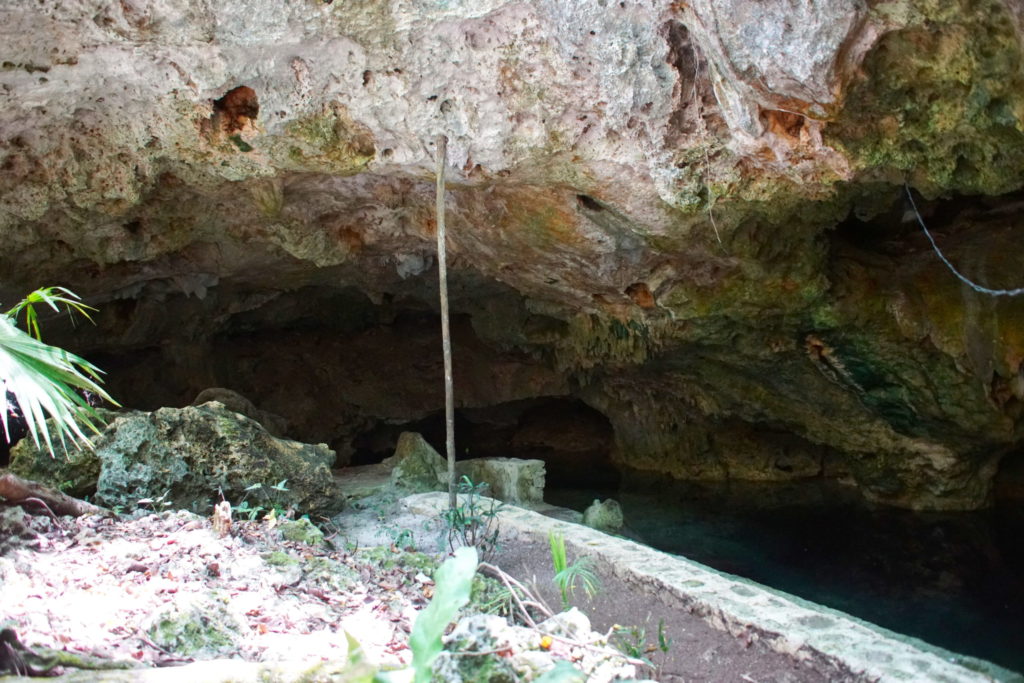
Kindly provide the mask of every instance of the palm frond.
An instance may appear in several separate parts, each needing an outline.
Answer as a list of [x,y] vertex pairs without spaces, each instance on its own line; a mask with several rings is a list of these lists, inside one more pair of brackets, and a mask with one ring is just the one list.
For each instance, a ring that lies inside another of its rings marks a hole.
[[551,530],[549,533],[549,542],[553,567],[556,574],[561,572],[567,567],[567,556],[564,535]]
[[46,422],[47,416],[53,420],[54,430],[62,447],[67,450],[67,440],[78,447],[92,445],[83,427],[95,433],[99,432],[100,417],[74,389],[83,389],[117,405],[98,383],[101,370],[82,358],[59,348],[44,343],[16,327],[11,317],[0,316],[0,379],[5,390],[0,392],[0,418],[3,422],[5,436],[9,436],[7,391],[14,395],[35,445],[40,446],[40,438],[52,455],[55,448]]
[[593,598],[600,589],[600,580],[592,569],[591,557],[579,557],[572,564],[568,564],[566,545],[564,535],[553,531],[549,531],[549,542],[554,573],[554,581],[559,589],[564,609],[568,609],[570,598],[574,596],[577,579],[581,583],[588,598]]
[[80,297],[70,290],[59,286],[38,289],[32,292],[16,305],[4,314],[16,322],[23,311],[25,315],[25,326],[29,334],[41,341],[41,333],[35,308],[35,304],[44,304],[59,313],[62,305],[71,313],[77,312],[92,323],[92,319],[88,311],[98,310],[81,302]]
[[601,581],[593,571],[590,557],[580,557],[556,574],[554,578],[563,595],[563,601],[568,604],[566,597],[574,596],[578,579],[584,591],[588,598],[593,598],[600,589]]

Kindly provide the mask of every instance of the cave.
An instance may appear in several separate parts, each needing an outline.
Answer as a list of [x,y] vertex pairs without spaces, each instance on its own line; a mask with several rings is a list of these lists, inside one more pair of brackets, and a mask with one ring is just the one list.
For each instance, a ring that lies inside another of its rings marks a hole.
[[[607,418],[577,399],[567,396],[524,400],[485,407],[455,411],[456,459],[507,457],[542,460],[545,464],[547,488],[584,488],[615,489],[621,480],[621,473],[610,458],[613,436]],[[443,411],[437,411],[425,418],[407,423],[380,422],[372,428],[357,435],[353,441],[354,451],[352,465],[374,464],[393,454],[399,433],[406,431],[418,432],[440,453],[445,453],[445,427]]]
[[[218,330],[207,330],[204,339],[165,338],[159,346],[144,344],[115,353],[92,353],[89,357],[106,370],[109,389],[128,407],[146,410],[191,404],[204,389],[219,387],[235,390],[262,409],[285,419],[285,436],[302,441],[327,443],[337,454],[336,468],[377,463],[392,454],[401,431],[419,432],[442,454],[445,450],[439,316],[423,300],[387,298],[375,303],[353,287],[306,286],[294,292],[276,294],[259,307],[226,317]],[[572,394],[572,384],[552,370],[544,360],[515,349],[493,349],[480,339],[469,314],[453,318],[456,406],[456,452],[459,459],[494,456],[544,459],[549,483],[556,487],[612,486],[618,482],[618,471],[611,459],[613,435],[609,419]],[[123,326],[153,303],[116,303],[106,313]],[[175,302],[174,306],[193,307],[209,304],[195,299]],[[422,279],[417,286],[426,290],[430,283]]]
[[[544,460],[549,488],[582,509],[597,497],[621,497],[630,534],[734,568],[784,556],[786,567],[813,556],[838,577],[846,539],[867,557],[881,519],[897,530],[873,557],[882,568],[906,544],[909,560],[891,574],[969,600],[968,583],[995,585],[1015,597],[1017,558],[1001,540],[1015,533],[1024,443],[1024,301],[1020,249],[1024,228],[1024,30],[1018,1],[898,2],[884,12],[865,2],[543,2],[433,3],[240,1],[229,3],[9,3],[11,58],[0,71],[0,275],[3,311],[40,286],[67,286],[90,307],[91,322],[45,310],[40,320],[44,342],[80,355],[103,370],[105,386],[126,412],[189,406],[211,388],[238,392],[276,435],[322,448],[337,479],[390,457],[400,433],[415,430],[442,453],[445,424],[437,236],[444,207],[458,459],[512,456]],[[716,547],[713,536],[737,529],[741,537]]]

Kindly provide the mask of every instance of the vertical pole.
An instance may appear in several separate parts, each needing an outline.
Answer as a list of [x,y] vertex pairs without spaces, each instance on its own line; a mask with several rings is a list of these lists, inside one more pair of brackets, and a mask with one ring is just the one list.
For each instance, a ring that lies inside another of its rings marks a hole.
[[447,137],[442,134],[437,136],[436,201],[437,244],[440,302],[444,366],[446,433],[446,447],[448,470],[448,488],[450,509],[457,508],[455,464],[454,409],[453,379],[447,284],[445,221],[445,174]]

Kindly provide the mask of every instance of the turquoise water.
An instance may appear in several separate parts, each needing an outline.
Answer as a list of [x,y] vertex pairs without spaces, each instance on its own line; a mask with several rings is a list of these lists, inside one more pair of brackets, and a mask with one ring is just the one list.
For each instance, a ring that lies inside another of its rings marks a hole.
[[1024,671],[1024,509],[1009,503],[984,512],[924,514],[867,505],[854,491],[830,482],[802,482],[797,485],[730,483],[708,485],[676,482],[669,489],[654,481],[635,480],[618,491],[564,490],[549,492],[548,502],[581,510],[596,497],[615,497],[623,507],[629,535],[652,547],[673,553],[845,612],[884,627],[960,653],[980,657],[1016,671]]

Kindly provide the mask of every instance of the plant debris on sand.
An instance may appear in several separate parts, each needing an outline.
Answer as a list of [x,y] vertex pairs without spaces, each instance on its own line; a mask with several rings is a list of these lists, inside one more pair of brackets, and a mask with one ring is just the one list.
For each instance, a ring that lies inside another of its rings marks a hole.
[[0,623],[14,630],[23,645],[34,651],[71,653],[78,661],[105,660],[105,666],[163,666],[224,657],[253,661],[347,659],[347,633],[355,635],[368,658],[385,666],[404,667],[410,660],[407,644],[412,619],[431,597],[433,561],[423,555],[385,549],[349,552],[287,539],[290,527],[304,522],[233,521],[230,533],[217,535],[208,520],[186,512],[168,512],[126,521],[96,516],[54,518],[28,515],[15,507],[0,512]]
[[[212,520],[183,511],[152,514],[132,519],[95,515],[76,517],[33,516],[13,506],[0,511],[0,674],[57,675],[66,670],[133,669],[190,665],[197,668],[212,659],[244,668],[251,663],[304,663],[292,676],[273,668],[269,680],[371,680],[374,671],[406,669],[414,660],[408,642],[417,616],[434,596],[437,559],[393,546],[337,549],[307,520],[277,519],[272,515],[261,521],[237,521],[216,512]],[[517,627],[494,615],[481,623],[471,604],[447,641],[449,651],[434,669],[445,669],[444,679],[477,680],[486,657],[503,660],[492,667],[508,680],[535,680],[562,658],[572,661],[594,680],[633,679],[628,659],[602,644],[581,615],[586,632],[560,637],[560,614],[532,629]],[[497,582],[477,576],[473,591],[484,601]],[[218,668],[211,681],[241,672]],[[330,672],[315,669],[320,663],[331,663]],[[94,675],[114,681],[113,671]]]

